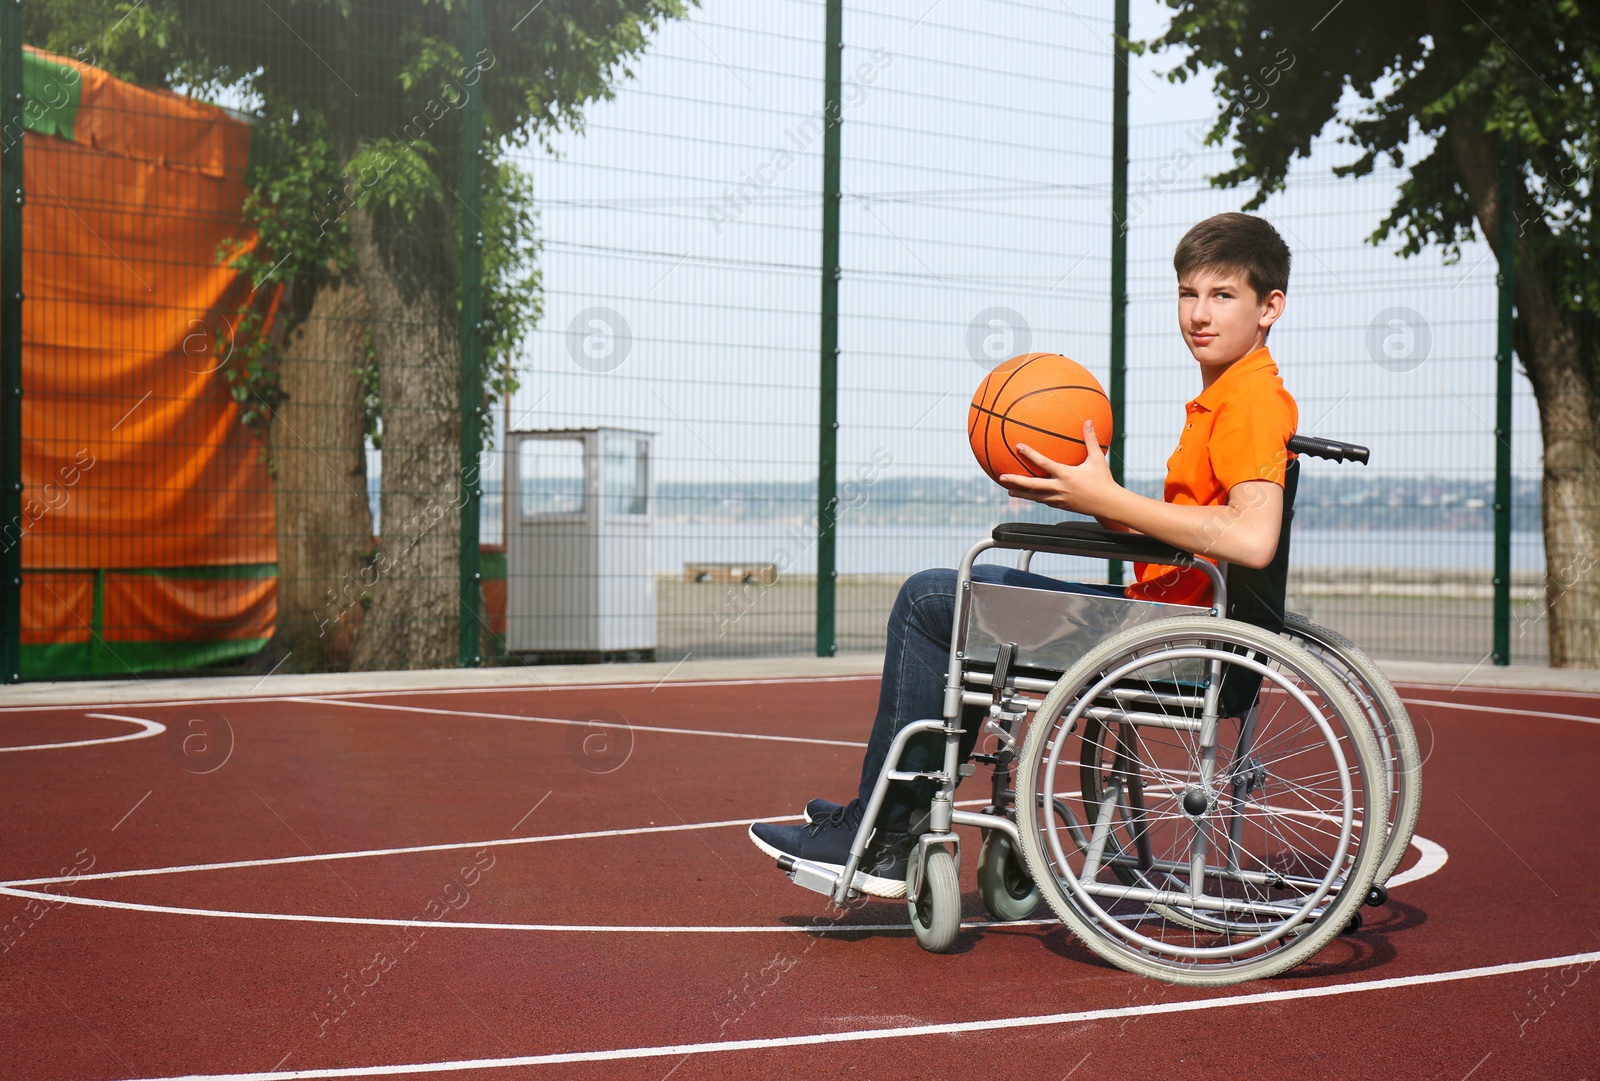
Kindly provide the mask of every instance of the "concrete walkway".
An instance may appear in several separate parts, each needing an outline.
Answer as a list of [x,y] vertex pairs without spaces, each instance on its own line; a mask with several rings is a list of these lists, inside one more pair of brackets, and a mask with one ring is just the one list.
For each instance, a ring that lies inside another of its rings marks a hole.
[[[874,653],[852,653],[829,659],[796,656],[627,664],[505,667],[481,669],[441,669],[408,671],[38,683],[27,683],[0,689],[0,707],[14,709],[19,707],[323,695],[341,693],[479,687],[542,687],[597,684],[864,676],[881,673],[882,656]],[[1461,685],[1571,691],[1600,695],[1600,671],[1400,661],[1379,661],[1392,682],[1455,686]]]

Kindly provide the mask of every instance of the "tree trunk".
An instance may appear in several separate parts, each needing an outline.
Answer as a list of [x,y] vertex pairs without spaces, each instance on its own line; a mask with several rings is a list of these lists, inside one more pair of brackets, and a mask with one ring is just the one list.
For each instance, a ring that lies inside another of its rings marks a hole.
[[282,354],[280,380],[287,399],[277,410],[272,429],[272,455],[278,542],[277,628],[274,644],[294,671],[348,670],[362,614],[362,574],[373,545],[363,433],[363,346],[369,315],[365,291],[350,278],[310,285],[315,290],[305,315],[288,334]]
[[[1532,386],[1539,410],[1543,449],[1542,510],[1546,568],[1546,598],[1549,621],[1549,662],[1552,667],[1600,667],[1600,495],[1600,452],[1593,418],[1600,413],[1600,394],[1596,385],[1597,357],[1586,351],[1576,322],[1559,303],[1560,284],[1554,267],[1536,258],[1526,233],[1549,237],[1542,219],[1518,223],[1515,346]],[[1500,204],[1498,155],[1494,138],[1482,130],[1481,118],[1452,114],[1447,130],[1451,151],[1484,237],[1498,237]]]
[[382,406],[381,542],[374,567],[373,601],[356,648],[356,665],[363,670],[454,666],[458,659],[459,497],[460,400],[454,233],[445,209],[435,205],[420,209],[411,221],[383,209],[373,211],[358,205],[349,214],[354,253],[370,300]]
[[1549,616],[1549,654],[1552,667],[1600,668],[1600,494],[1600,448],[1597,444],[1594,418],[1600,414],[1600,403],[1590,382],[1582,378],[1581,360],[1575,350],[1547,361],[1535,383],[1540,405],[1540,423],[1544,446],[1542,502],[1546,566],[1546,599]]

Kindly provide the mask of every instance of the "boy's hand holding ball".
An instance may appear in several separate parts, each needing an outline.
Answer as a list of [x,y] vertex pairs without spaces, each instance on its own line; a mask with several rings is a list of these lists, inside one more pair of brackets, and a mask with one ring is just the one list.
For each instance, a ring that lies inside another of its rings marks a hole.
[[1105,498],[1118,488],[1103,455],[1114,426],[1109,401],[1097,379],[1083,366],[1059,354],[1031,353],[1012,358],[995,368],[978,388],[969,411],[969,439],[980,466],[1012,495],[1069,511],[1096,515]]
[[1011,496],[1032,500],[1061,510],[1099,516],[1105,513],[1104,499],[1118,488],[1096,435],[1093,421],[1085,421],[1083,428],[1086,456],[1081,465],[1068,465],[1053,461],[1026,444],[1019,443],[1016,449],[1019,457],[1029,463],[1041,476],[1002,475],[998,479]]

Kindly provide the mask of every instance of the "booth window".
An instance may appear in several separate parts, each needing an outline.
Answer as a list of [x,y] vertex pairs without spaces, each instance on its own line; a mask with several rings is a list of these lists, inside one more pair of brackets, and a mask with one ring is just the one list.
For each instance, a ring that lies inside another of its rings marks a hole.
[[623,436],[606,436],[605,441],[604,466],[604,479],[607,513],[614,516],[633,515],[645,515],[647,510],[648,473],[647,442],[638,438]]
[[525,439],[520,443],[518,467],[520,486],[521,513],[524,518],[545,515],[582,514],[585,505],[584,464],[584,442],[580,439]]

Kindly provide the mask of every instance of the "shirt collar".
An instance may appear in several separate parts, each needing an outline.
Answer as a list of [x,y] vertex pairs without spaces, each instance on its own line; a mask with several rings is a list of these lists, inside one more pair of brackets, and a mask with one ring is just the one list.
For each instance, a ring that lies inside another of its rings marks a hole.
[[1209,412],[1214,410],[1225,399],[1232,384],[1247,376],[1259,372],[1268,371],[1277,375],[1276,365],[1265,345],[1242,357],[1231,365],[1207,388],[1188,404]]

